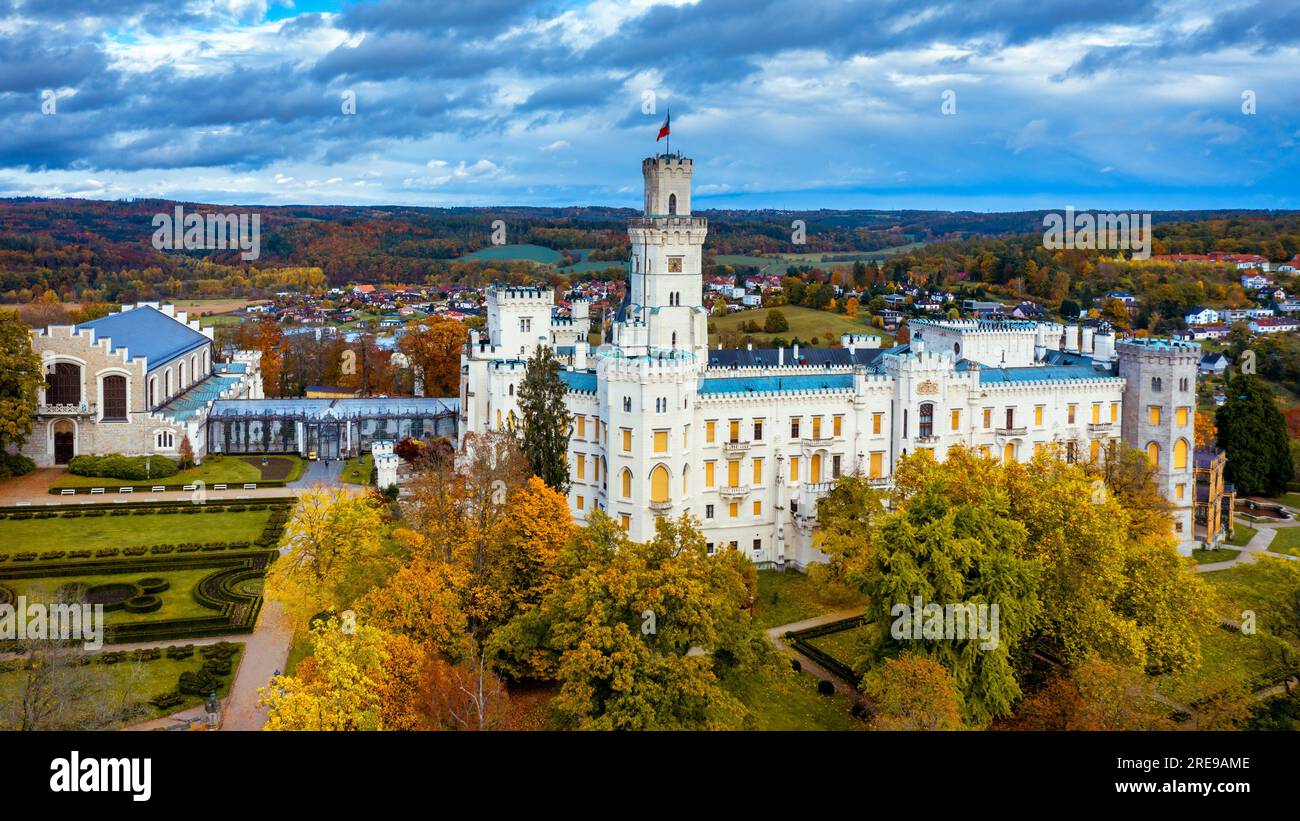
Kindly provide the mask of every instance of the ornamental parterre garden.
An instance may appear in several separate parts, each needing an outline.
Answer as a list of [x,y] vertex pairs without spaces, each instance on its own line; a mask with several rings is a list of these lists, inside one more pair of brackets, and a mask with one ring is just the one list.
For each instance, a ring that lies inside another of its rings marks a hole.
[[251,632],[262,605],[262,582],[267,568],[274,559],[292,505],[289,497],[229,502],[122,503],[52,508],[0,508],[0,602],[23,596],[28,601],[104,604],[107,643],[181,640]]

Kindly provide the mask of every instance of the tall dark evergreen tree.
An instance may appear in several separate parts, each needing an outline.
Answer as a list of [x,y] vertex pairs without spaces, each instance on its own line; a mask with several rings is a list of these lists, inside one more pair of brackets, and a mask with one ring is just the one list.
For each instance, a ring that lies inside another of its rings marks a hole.
[[520,443],[533,472],[549,486],[560,493],[567,493],[569,486],[569,472],[566,457],[571,421],[565,400],[568,388],[559,375],[561,367],[549,346],[538,345],[533,355],[526,364],[524,379],[517,393],[522,419],[519,427]]
[[1294,474],[1291,458],[1286,421],[1271,390],[1257,375],[1239,374],[1229,378],[1225,391],[1228,400],[1218,409],[1215,417],[1218,447],[1228,455],[1224,478],[1235,484],[1238,495],[1277,495],[1285,491]]

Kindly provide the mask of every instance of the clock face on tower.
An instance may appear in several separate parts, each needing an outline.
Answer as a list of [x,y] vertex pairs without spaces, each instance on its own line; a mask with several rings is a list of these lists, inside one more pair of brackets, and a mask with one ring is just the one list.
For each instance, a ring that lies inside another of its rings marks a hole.
[[668,263],[668,273],[682,273],[682,257],[678,256],[676,257],[669,257],[667,261]]

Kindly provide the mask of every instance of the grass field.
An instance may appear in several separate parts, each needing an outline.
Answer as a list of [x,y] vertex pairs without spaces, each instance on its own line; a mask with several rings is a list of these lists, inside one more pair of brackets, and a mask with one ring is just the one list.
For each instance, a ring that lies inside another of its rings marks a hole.
[[779,572],[772,570],[758,571],[758,593],[756,599],[754,618],[755,623],[764,629],[788,624],[832,612],[862,608],[866,600],[851,591],[829,595],[818,589],[807,575],[794,571]]
[[795,672],[791,668],[784,656],[757,674],[729,684],[729,688],[751,711],[752,729],[780,731],[811,730],[865,730],[865,724],[851,715],[852,699],[842,695],[823,696],[816,691],[817,678],[806,672]]
[[367,453],[359,457],[353,457],[346,460],[340,477],[343,482],[352,484],[365,485],[370,484],[371,476],[373,469],[373,454]]
[[[797,336],[801,345],[815,347],[828,347],[839,342],[840,335],[845,333],[862,334],[873,334],[882,337],[882,347],[891,347],[891,338],[883,330],[868,325],[863,314],[856,318],[850,318],[844,315],[798,306],[781,306],[775,310],[780,310],[787,320],[789,327],[787,331],[775,334],[759,332],[749,334],[757,346],[769,346],[773,338],[780,337],[791,343]],[[717,347],[722,331],[733,330],[745,334],[741,329],[743,325],[751,320],[762,326],[770,309],[761,308],[734,313],[724,317],[710,317],[708,321],[711,329],[709,335],[710,347]],[[816,345],[810,341],[817,337]]]
[[209,486],[220,483],[233,484],[253,483],[263,481],[292,481],[300,477],[305,462],[297,455],[275,455],[267,457],[268,463],[263,469],[260,456],[238,457],[232,456],[210,457],[202,464],[163,479],[138,481],[82,476],[66,473],[52,484],[56,488],[99,487],[111,488],[124,487],[150,487],[157,484],[178,485],[202,481]]
[[1244,524],[1234,524],[1232,539],[1227,540],[1227,544],[1238,547],[1244,547],[1257,533],[1256,529]]
[[105,612],[105,623],[112,625],[180,618],[203,618],[213,615],[214,611],[204,607],[196,601],[191,591],[204,577],[219,571],[216,567],[183,570],[53,577],[37,579],[10,579],[4,581],[4,585],[31,602],[52,602],[58,600],[57,590],[63,585],[80,582],[89,586],[127,582],[132,583],[146,576],[165,579],[170,587],[158,595],[162,603],[160,610],[149,613],[129,613],[124,610]]
[[[131,725],[177,713],[198,705],[207,699],[203,696],[184,696],[184,701],[172,708],[160,709],[148,703],[151,698],[175,690],[181,672],[200,670],[204,660],[197,651],[190,658],[177,660],[164,657],[151,661],[129,660],[110,665],[95,663],[77,669],[77,674],[84,677],[82,692],[97,700],[132,705],[136,715],[128,721],[111,723],[98,729],[109,729],[124,724]],[[0,671],[0,702],[19,695],[24,673],[17,670]],[[236,675],[244,647],[243,643],[236,643],[237,651],[231,659],[231,675],[219,677],[218,699],[228,695],[230,686]]]
[[1285,554],[1293,556],[1300,556],[1300,527],[1288,527],[1286,528],[1278,528],[1275,536],[1267,549],[1271,552]]
[[1197,564],[1210,564],[1230,560],[1236,557],[1241,551],[1233,549],[1220,547],[1212,549],[1194,549],[1192,553],[1192,557]]
[[866,252],[825,252],[776,254],[765,256],[741,255],[718,255],[714,257],[715,264],[724,265],[757,267],[763,276],[785,275],[790,266],[810,265],[824,268],[842,268],[851,267],[855,261],[860,260],[867,263],[880,260],[921,247],[924,243],[911,243],[907,245]]
[[813,646],[827,653],[833,658],[849,667],[853,668],[859,656],[863,655],[862,644],[869,628],[866,624],[851,629],[839,631],[807,640]]
[[9,553],[28,551],[69,550],[145,546],[186,542],[217,542],[254,541],[262,534],[272,511],[265,509],[215,514],[160,514],[13,520],[0,520],[0,552]]
[[557,251],[541,246],[529,244],[510,244],[512,245],[492,246],[464,255],[461,259],[468,260],[523,260],[552,265],[557,264],[564,257]]

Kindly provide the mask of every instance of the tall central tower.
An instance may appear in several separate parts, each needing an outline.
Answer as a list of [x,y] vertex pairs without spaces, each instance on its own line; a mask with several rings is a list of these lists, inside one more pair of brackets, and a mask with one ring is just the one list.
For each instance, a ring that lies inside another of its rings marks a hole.
[[688,352],[704,359],[707,355],[707,313],[702,300],[702,247],[707,235],[707,219],[691,216],[691,193],[692,159],[667,154],[643,159],[644,216],[630,220],[628,230],[631,246],[628,295],[614,328],[614,342],[629,356],[658,351]]

